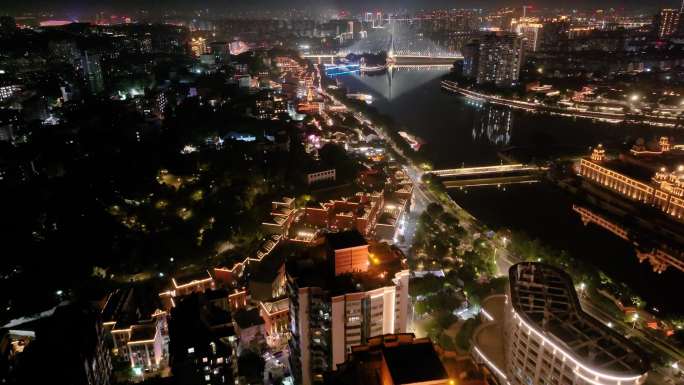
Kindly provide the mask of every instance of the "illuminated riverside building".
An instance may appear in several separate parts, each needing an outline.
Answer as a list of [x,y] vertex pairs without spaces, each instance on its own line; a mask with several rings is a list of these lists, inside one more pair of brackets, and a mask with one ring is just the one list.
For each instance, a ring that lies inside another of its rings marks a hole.
[[641,351],[627,339],[582,311],[573,283],[568,274],[557,268],[539,263],[525,262],[513,265],[509,271],[509,285],[507,294],[490,297],[483,301],[483,315],[485,323],[476,329],[473,339],[473,356],[478,363],[484,366],[494,382],[503,385],[639,385],[645,382],[649,366]]
[[647,260],[651,265],[654,272],[661,273],[671,266],[683,272],[684,272],[684,252],[675,250],[675,249],[664,244],[655,243],[655,244],[650,243],[646,247],[633,239],[634,233],[627,228],[612,220],[605,216],[595,212],[585,207],[573,205],[573,210],[580,215],[582,222],[586,225],[593,223],[609,231],[622,239],[634,244],[637,258],[642,263]]
[[324,373],[335,369],[345,361],[354,346],[365,344],[372,337],[385,334],[406,333],[409,304],[408,293],[409,272],[398,257],[385,261],[367,261],[363,270],[336,274],[327,258],[311,258],[294,261],[288,265],[287,273],[290,302],[290,329],[291,337],[289,344],[291,354],[290,363],[296,382],[306,385],[322,382]]
[[601,144],[594,150],[590,157],[581,160],[579,166],[579,174],[583,177],[625,197],[657,208],[674,218],[680,220],[684,220],[684,152],[680,149],[673,149],[667,138],[660,138],[658,150],[650,150],[641,145],[637,145],[627,154],[621,155],[620,159],[608,160]]

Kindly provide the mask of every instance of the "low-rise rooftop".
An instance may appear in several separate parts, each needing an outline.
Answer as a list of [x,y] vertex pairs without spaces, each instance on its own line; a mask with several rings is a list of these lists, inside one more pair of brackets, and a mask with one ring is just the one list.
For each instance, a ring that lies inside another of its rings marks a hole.
[[327,242],[333,250],[337,250],[355,247],[368,245],[366,239],[356,230],[347,231],[336,233],[330,233],[326,235]]
[[382,287],[394,285],[393,281],[395,275],[406,268],[399,255],[395,254],[390,258],[379,260],[378,264],[370,264],[367,271],[341,274],[335,276],[326,257],[324,250],[320,247],[308,249],[308,255],[303,255],[299,258],[288,261],[286,268],[288,277],[295,282],[298,287],[319,287],[330,292],[330,295],[336,295],[367,291]]
[[250,327],[264,324],[264,321],[261,316],[257,307],[249,310],[242,309],[237,311],[234,315],[234,319],[240,329],[245,329]]
[[156,325],[154,321],[150,322],[145,322],[131,326],[131,335],[129,343],[148,342],[154,339],[156,334]]
[[353,384],[380,385],[388,382],[396,385],[407,384],[449,384],[449,377],[430,340],[426,338],[416,339],[413,334],[406,333],[404,334],[390,334],[373,337],[366,344],[353,347],[352,352],[347,361],[339,367],[338,371],[329,374],[325,382],[334,385],[349,385]]

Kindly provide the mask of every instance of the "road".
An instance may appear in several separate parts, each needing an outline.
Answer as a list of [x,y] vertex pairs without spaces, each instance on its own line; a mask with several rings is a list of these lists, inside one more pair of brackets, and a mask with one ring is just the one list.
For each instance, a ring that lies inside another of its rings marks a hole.
[[494,95],[485,94],[459,87],[456,83],[446,80],[441,83],[443,88],[449,91],[461,94],[472,99],[506,107],[530,111],[546,113],[554,115],[577,118],[585,118],[617,123],[628,121],[658,126],[676,127],[682,123],[678,118],[645,114],[641,115],[637,114],[628,114],[620,112],[601,112],[566,108],[551,106],[547,106],[537,103],[533,103],[520,100],[502,98]]

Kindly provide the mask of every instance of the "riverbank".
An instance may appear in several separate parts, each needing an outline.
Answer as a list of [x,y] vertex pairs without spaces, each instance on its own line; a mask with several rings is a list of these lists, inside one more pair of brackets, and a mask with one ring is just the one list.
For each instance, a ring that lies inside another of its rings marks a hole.
[[449,80],[442,80],[441,84],[441,88],[447,91],[459,94],[478,102],[484,102],[500,106],[536,113],[542,113],[550,115],[571,118],[591,119],[592,120],[611,123],[627,123],[644,124],[652,126],[676,128],[684,127],[684,121],[676,118],[672,118],[649,115],[630,114],[615,112],[606,112],[590,111],[552,106],[512,99],[503,98],[496,95],[487,94],[460,87],[457,83]]

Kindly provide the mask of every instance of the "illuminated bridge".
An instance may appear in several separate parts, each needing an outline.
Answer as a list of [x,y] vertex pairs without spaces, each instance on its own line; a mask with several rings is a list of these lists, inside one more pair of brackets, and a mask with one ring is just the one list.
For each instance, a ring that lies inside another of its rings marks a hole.
[[426,172],[426,174],[430,174],[442,178],[476,177],[498,176],[514,174],[535,173],[541,172],[547,170],[547,167],[543,167],[520,164],[507,164],[505,165],[501,165],[463,168],[436,170]]
[[402,20],[392,19],[384,28],[371,31],[367,38],[354,40],[353,44],[341,49],[336,53],[314,53],[301,55],[305,58],[316,61],[320,64],[329,63],[335,63],[336,59],[345,57],[351,54],[375,53],[386,52],[388,57],[388,64],[405,65],[451,65],[456,61],[463,58],[460,52],[449,50],[423,37],[420,31],[415,30],[408,24],[402,24]]

